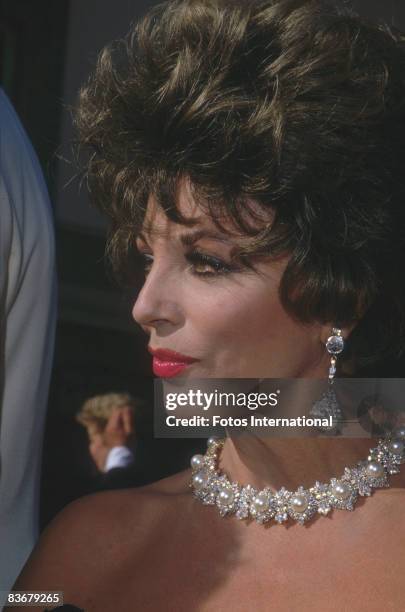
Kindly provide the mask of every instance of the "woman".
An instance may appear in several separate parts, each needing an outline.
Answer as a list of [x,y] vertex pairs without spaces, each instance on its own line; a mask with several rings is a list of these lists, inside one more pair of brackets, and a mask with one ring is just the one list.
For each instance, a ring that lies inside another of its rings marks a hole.
[[[361,21],[358,17],[319,0],[271,1],[180,0],[157,6],[125,39],[102,53],[95,73],[82,92],[77,118],[81,141],[91,152],[87,168],[88,182],[96,202],[113,219],[110,253],[119,271],[135,244],[147,276],[132,315],[148,334],[156,375],[208,378],[328,378],[331,356],[325,346],[332,333],[344,347],[337,362],[338,375],[356,375],[366,365],[400,352],[404,345],[404,283],[396,269],[404,254],[404,223],[405,41],[397,32]],[[18,590],[64,590],[64,600],[88,611],[119,610],[399,610],[405,602],[403,547],[405,542],[404,473],[390,476],[390,488],[379,488],[370,499],[361,498],[350,513],[336,509],[301,525],[291,518],[307,515],[305,500],[296,493],[281,524],[221,516],[216,506],[201,503],[190,491],[190,480],[204,461],[197,456],[191,469],[138,490],[101,493],[72,503],[50,524],[14,588]],[[210,453],[219,452],[218,465],[231,481],[270,491],[327,482],[369,455],[370,439],[261,439],[250,435],[210,444]],[[193,482],[197,497],[203,488],[196,477]],[[351,485],[338,481],[342,497]],[[222,508],[231,500],[220,492]]]

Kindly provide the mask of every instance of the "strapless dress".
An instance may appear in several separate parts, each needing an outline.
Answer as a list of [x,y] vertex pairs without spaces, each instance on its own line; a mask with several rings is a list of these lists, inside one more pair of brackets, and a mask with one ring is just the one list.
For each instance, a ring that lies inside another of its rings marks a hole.
[[56,607],[56,608],[49,609],[45,609],[44,612],[58,612],[56,611],[63,612],[85,612],[85,610],[74,605],[70,604],[64,604],[64,605]]

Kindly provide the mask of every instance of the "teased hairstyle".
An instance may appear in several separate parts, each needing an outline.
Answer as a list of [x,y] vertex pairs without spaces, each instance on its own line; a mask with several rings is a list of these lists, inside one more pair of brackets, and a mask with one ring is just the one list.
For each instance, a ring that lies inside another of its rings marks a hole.
[[86,427],[90,424],[96,424],[101,431],[104,430],[111,415],[114,409],[127,406],[134,410],[136,403],[135,399],[128,393],[107,393],[109,394],[100,395],[89,398],[84,403],[76,417],[77,422]]
[[[240,255],[275,257],[289,252],[290,260],[279,287],[284,308],[301,322],[332,322],[341,327],[361,318],[341,359],[355,356],[357,367],[392,354],[399,355],[405,340],[403,263],[405,250],[405,37],[392,28],[365,21],[341,4],[317,0],[176,0],[155,6],[125,37],[102,50],[95,71],[81,91],[76,118],[81,149],[89,152],[84,170],[94,202],[111,218],[110,254],[117,269],[127,261],[128,249],[143,222],[148,196],[152,193],[173,221],[185,223],[177,208],[176,191],[180,177],[188,177],[196,199],[218,225],[225,216],[242,232],[251,236],[250,248]],[[254,212],[248,206],[252,198],[274,214],[273,222],[253,231]]]

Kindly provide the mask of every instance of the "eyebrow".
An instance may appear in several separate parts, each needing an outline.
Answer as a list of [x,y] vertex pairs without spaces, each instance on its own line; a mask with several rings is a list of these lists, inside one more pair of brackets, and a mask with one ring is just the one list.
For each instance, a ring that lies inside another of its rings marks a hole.
[[[195,244],[199,239],[203,238],[207,238],[215,240],[224,243],[233,244],[224,235],[216,232],[205,229],[201,229],[191,232],[180,235],[180,240],[183,246],[191,246]],[[146,243],[148,242],[146,235],[142,232],[140,232],[137,237],[142,240]]]
[[181,243],[185,246],[191,246],[201,238],[207,238],[215,240],[224,243],[224,242],[229,243],[230,241],[223,235],[210,230],[201,229],[193,232],[181,235],[180,238]]

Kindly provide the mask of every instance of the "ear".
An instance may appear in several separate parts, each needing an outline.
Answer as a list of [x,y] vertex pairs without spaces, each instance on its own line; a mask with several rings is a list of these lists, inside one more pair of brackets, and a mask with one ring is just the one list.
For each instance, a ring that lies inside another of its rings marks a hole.
[[353,321],[353,322],[343,327],[340,327],[334,323],[328,323],[321,325],[320,330],[320,341],[325,345],[329,337],[335,335],[332,329],[337,329],[341,331],[341,335],[344,341],[348,339],[351,333],[356,326],[359,321]]

